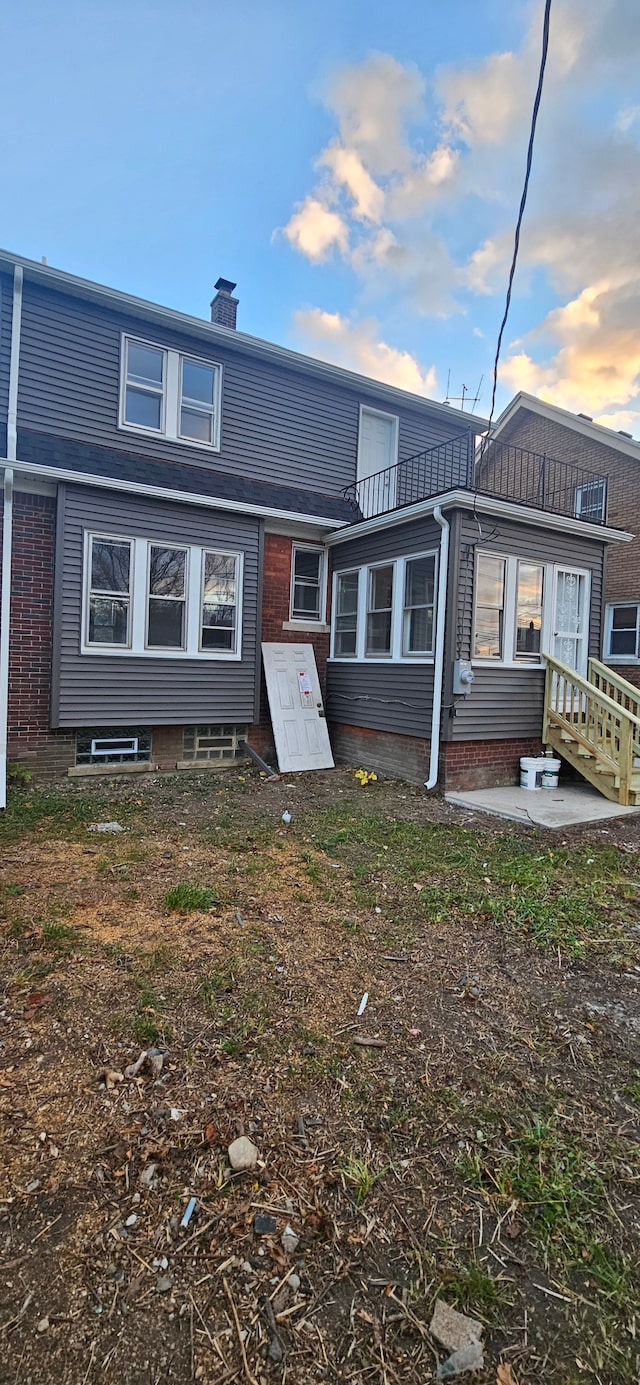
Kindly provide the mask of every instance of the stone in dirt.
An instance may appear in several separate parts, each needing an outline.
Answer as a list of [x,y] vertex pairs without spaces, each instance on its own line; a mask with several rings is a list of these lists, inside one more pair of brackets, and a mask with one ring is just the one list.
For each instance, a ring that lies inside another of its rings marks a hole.
[[446,1348],[451,1352],[457,1352],[466,1347],[479,1342],[483,1331],[483,1325],[479,1322],[460,1313],[451,1307],[443,1299],[437,1299],[429,1329],[432,1335]]
[[256,1164],[258,1156],[258,1149],[248,1137],[242,1136],[231,1143],[228,1148],[228,1155],[231,1168],[235,1171],[241,1171],[253,1169]]
[[273,1234],[276,1230],[276,1222],[274,1217],[269,1214],[265,1214],[257,1213],[254,1219],[253,1226],[255,1234],[260,1235],[268,1235]]
[[114,821],[107,822],[91,824],[88,829],[89,831],[103,833],[119,833],[126,830],[122,825]]
[[158,1276],[156,1283],[156,1291],[159,1293],[164,1293],[170,1291],[173,1285],[173,1276],[169,1274],[168,1275]]
[[455,1352],[437,1366],[436,1375],[436,1380],[447,1380],[470,1371],[483,1370],[484,1362],[482,1343],[475,1341]]
[[288,1223],[281,1236],[281,1243],[286,1254],[293,1253],[296,1249],[299,1243],[299,1236],[296,1234],[291,1226]]

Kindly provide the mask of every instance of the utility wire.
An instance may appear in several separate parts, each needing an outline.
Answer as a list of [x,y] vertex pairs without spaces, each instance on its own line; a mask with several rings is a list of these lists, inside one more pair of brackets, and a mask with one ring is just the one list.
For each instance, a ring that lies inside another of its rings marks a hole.
[[543,24],[541,58],[537,86],[533,108],[528,146],[524,181],[518,216],[515,229],[513,254],[508,282],[504,313],[499,330],[493,370],[493,381],[489,424],[480,453],[480,462],[489,439],[495,407],[499,361],[503,336],[507,323],[519,250],[521,228],[526,204],[532,163],[536,128],[541,99],[548,52],[551,0],[545,0],[545,6]]

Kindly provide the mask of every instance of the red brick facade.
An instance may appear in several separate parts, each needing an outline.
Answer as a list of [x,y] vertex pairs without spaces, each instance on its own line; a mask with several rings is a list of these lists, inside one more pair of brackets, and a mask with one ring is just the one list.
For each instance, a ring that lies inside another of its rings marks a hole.
[[[439,784],[446,790],[485,788],[518,783],[520,761],[521,756],[540,756],[543,752],[541,741],[532,739],[520,740],[511,739],[440,743]],[[390,777],[399,777],[416,784],[423,784],[428,779],[430,742],[425,739],[334,723],[331,727],[332,743],[336,762],[374,770]]]
[[54,498],[17,492],[14,497],[11,629],[9,671],[8,760],[24,763],[33,773],[48,776],[64,773],[74,762],[75,747],[73,733],[51,731],[49,714],[51,685],[53,603],[56,504]]
[[[314,631],[311,625],[306,629],[289,630],[285,628],[290,619],[291,573],[293,538],[267,533],[265,537],[261,641],[266,642],[311,643],[314,649],[323,698],[326,692],[326,672],[330,643],[329,633],[325,631]],[[273,736],[269,714],[265,683],[262,675],[260,697],[260,721],[250,728],[249,739],[252,746],[261,754],[270,754],[273,750]],[[326,621],[328,617],[328,608],[324,613]]]

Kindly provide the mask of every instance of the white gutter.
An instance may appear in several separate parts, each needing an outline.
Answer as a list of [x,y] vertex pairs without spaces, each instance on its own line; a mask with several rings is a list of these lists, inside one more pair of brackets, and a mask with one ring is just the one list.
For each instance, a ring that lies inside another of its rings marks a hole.
[[431,790],[436,786],[438,778],[440,741],[440,723],[442,704],[442,694],[448,576],[448,561],[450,530],[449,522],[442,513],[440,505],[436,504],[432,515],[442,530],[438,564],[438,595],[436,621],[436,640],[434,662],[434,676],[430,750],[429,777],[424,786],[426,790]]
[[631,542],[635,536],[631,533],[569,516],[535,509],[529,506],[486,496],[462,489],[454,489],[433,498],[417,502],[373,518],[360,521],[341,528],[340,532],[327,536],[326,543],[332,547],[398,525],[406,524],[412,520],[433,514],[438,507],[457,508],[476,514],[480,512],[538,527],[577,534],[584,538],[595,538],[605,542]]
[[9,676],[13,519],[13,491],[14,471],[11,463],[15,462],[17,445],[17,414],[23,275],[22,266],[15,265],[14,272],[13,301],[7,424],[7,465],[4,472],[2,539],[2,573],[0,591],[0,809],[6,809],[7,789],[7,755]]

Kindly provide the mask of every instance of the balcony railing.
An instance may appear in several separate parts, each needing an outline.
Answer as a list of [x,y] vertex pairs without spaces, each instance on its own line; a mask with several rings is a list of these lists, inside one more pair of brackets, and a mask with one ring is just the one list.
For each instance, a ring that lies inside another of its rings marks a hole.
[[577,518],[596,524],[605,524],[607,511],[607,478],[570,463],[494,440],[476,450],[474,434],[469,431],[401,461],[393,466],[355,482],[343,492],[353,507],[353,524],[459,489],[528,506],[535,509]]

